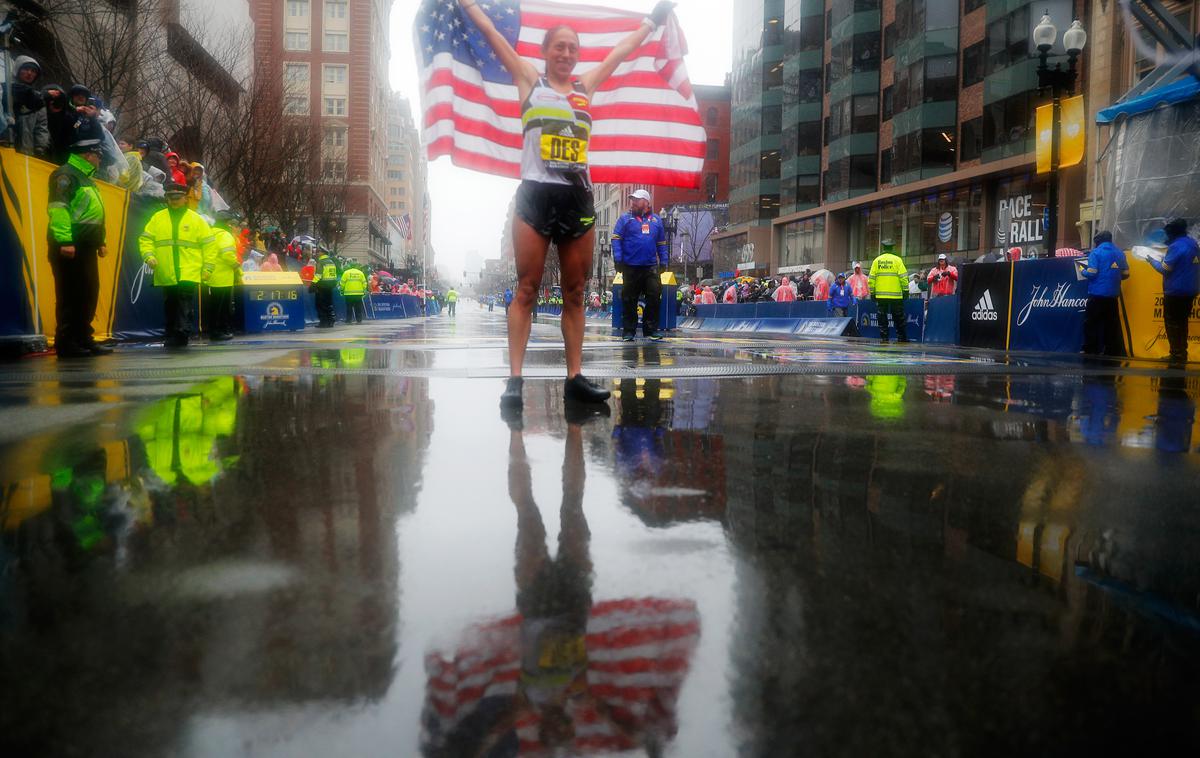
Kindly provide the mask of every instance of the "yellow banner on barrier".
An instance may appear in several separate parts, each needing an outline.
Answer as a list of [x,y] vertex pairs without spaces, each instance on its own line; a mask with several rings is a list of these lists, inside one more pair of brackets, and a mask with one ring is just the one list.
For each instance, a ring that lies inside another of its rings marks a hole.
[[[1082,161],[1086,145],[1085,138],[1086,129],[1083,96],[1081,95],[1060,101],[1059,168],[1074,166]],[[1046,104],[1037,108],[1035,114],[1036,152],[1037,173],[1048,173],[1051,169],[1051,156],[1053,132],[1053,104]]]
[[[35,310],[34,326],[52,342],[56,327],[56,304],[54,280],[48,257],[48,214],[49,176],[58,167],[51,163],[17,153],[12,148],[0,148],[0,173],[6,190],[3,205],[13,228],[17,233],[23,259],[23,275],[28,301]],[[128,202],[128,191],[101,181],[96,181],[105,211],[107,257],[99,261],[99,296],[96,316],[92,324],[97,341],[111,337],[115,309],[114,304],[118,273],[121,267],[126,229]]]
[[[1163,321],[1163,277],[1147,263],[1127,253],[1130,267],[1130,278],[1123,283],[1121,303],[1130,355],[1134,357],[1147,358],[1166,358],[1170,354]],[[1200,359],[1200,307],[1194,307],[1189,321],[1189,360]]]
[[256,286],[285,286],[290,285],[301,286],[303,282],[298,273],[290,271],[276,272],[264,271],[242,272],[242,284]]

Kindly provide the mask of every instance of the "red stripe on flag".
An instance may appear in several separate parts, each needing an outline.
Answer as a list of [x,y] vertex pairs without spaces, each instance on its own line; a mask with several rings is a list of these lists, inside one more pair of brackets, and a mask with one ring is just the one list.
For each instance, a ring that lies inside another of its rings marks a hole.
[[690,107],[637,103],[617,103],[603,106],[594,105],[589,109],[594,123],[603,119],[643,120],[654,122],[670,122],[698,126],[702,125],[698,113]]
[[592,166],[590,176],[594,183],[626,183],[662,187],[677,187],[685,189],[699,189],[701,185],[700,173],[696,172],[651,168],[614,166],[615,167],[600,167]]
[[481,155],[455,146],[453,136],[444,136],[430,143],[427,147],[428,159],[432,161],[438,157],[445,155],[450,156],[454,165],[493,174],[515,178],[520,178],[520,163],[511,163],[488,156]]
[[622,151],[645,152],[701,158],[705,157],[707,150],[706,143],[686,140],[644,136],[619,135],[615,136],[595,136],[590,139],[589,151]]
[[455,95],[465,100],[479,104],[489,108],[499,116],[520,119],[520,107],[516,100],[506,100],[492,98],[480,87],[474,84],[455,77],[452,71],[444,69],[435,73],[430,79],[425,89],[427,93],[431,88],[444,87],[450,87]]
[[521,26],[542,29],[548,29],[559,24],[566,24],[579,34],[586,33],[630,33],[637,30],[641,25],[641,18],[589,18],[564,14],[554,15],[523,11],[521,15]]
[[[475,136],[508,148],[521,149],[523,145],[523,136],[519,133],[504,131],[491,124],[466,117],[455,113],[452,103],[443,103],[430,108],[426,113],[424,126],[428,128],[438,122],[445,121],[453,121],[456,131]],[[704,145],[701,145],[701,154],[703,154]]]

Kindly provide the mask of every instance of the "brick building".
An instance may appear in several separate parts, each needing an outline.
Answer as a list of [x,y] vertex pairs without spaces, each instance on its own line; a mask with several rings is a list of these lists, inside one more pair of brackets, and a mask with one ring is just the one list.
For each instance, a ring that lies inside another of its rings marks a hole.
[[338,253],[362,262],[384,265],[389,257],[388,205],[386,197],[387,127],[390,92],[386,70],[389,57],[387,32],[391,0],[251,0],[251,16],[255,26],[255,62],[257,67],[276,67],[286,86],[282,117],[310,120],[321,132],[322,143],[319,166],[314,166],[325,186],[330,205],[322,211],[334,219],[327,229],[313,228],[309,231],[321,234]]

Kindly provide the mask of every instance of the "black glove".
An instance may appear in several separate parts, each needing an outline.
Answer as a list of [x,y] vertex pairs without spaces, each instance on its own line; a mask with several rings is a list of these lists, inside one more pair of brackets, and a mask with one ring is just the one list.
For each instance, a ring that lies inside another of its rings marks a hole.
[[660,26],[666,22],[676,4],[667,0],[661,0],[655,6],[649,16],[656,26]]

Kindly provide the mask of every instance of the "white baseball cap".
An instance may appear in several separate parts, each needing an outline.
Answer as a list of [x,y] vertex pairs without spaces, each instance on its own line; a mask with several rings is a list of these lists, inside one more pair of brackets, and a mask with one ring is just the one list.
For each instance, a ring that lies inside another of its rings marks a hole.
[[645,189],[637,189],[630,193],[627,197],[635,198],[647,201],[651,201],[651,196],[649,192]]
[[937,259],[940,260],[947,260],[947,255],[945,254],[939,254]]

